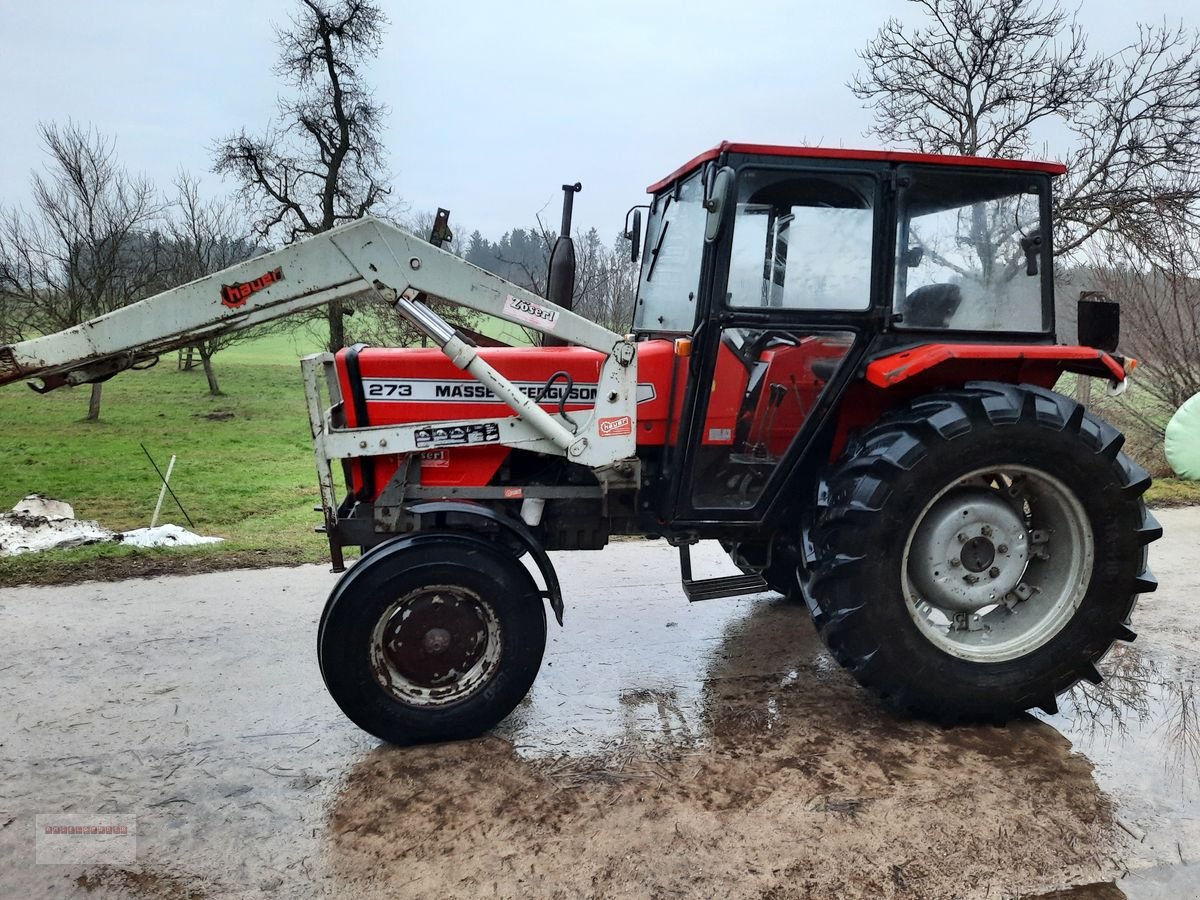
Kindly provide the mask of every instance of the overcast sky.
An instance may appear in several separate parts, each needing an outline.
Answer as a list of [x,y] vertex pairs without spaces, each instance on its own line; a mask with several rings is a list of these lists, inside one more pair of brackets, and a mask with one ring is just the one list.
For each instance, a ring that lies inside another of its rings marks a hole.
[[[381,55],[369,72],[379,98],[392,108],[384,141],[397,195],[414,210],[448,206],[457,228],[477,228],[491,238],[542,213],[557,223],[561,183],[580,180],[585,189],[576,202],[576,222],[615,235],[629,206],[643,201],[644,187],[719,140],[876,147],[863,133],[871,121],[844,84],[859,66],[855,54],[890,15],[911,18],[915,10],[901,0],[844,0],[837,2],[754,0],[716,4],[667,0],[538,3],[455,0],[451,2],[383,3],[391,20]],[[286,21],[290,0],[102,0],[0,0],[0,70],[3,104],[0,122],[0,204],[26,203],[30,170],[43,164],[36,123],[77,119],[116,137],[121,160],[166,187],[180,166],[201,175],[212,192],[230,189],[210,173],[212,141],[243,126],[257,131],[272,118],[280,84],[273,74],[273,24]],[[1193,0],[1085,1],[1079,14],[1095,49],[1113,50],[1130,41],[1136,20],[1200,25]]]

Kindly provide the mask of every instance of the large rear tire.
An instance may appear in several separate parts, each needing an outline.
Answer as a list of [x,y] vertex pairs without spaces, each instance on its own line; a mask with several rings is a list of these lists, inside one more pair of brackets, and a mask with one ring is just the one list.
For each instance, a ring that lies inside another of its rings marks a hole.
[[821,505],[811,534],[817,559],[804,588],[817,627],[834,656],[870,691],[897,710],[942,721],[1005,720],[1031,707],[1056,710],[1055,697],[1083,678],[1100,681],[1096,665],[1115,640],[1134,640],[1128,620],[1138,594],[1157,587],[1146,565],[1147,545],[1162,534],[1140,497],[1151,482],[1146,472],[1120,452],[1123,436],[1070,399],[1038,387],[972,382],[963,389],[929,395],[884,418],[853,442],[823,488]]
[[533,578],[520,562],[503,548],[473,535],[426,533],[393,540],[370,551],[342,578],[329,598],[318,631],[318,660],[327,689],[344,713],[359,727],[385,741],[399,745],[470,738],[484,733],[505,718],[522,700],[536,678],[546,643],[545,607]]

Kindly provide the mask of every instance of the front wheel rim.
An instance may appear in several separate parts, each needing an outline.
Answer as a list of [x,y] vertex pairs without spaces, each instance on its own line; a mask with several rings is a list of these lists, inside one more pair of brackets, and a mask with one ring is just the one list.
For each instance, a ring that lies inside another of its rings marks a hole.
[[369,648],[371,672],[382,688],[393,698],[411,706],[426,708],[444,706],[461,701],[480,690],[493,676],[499,664],[502,650],[500,625],[493,609],[474,591],[462,585],[435,585],[421,586],[392,601],[377,620],[370,637]]
[[1027,466],[1011,465],[976,470],[942,488],[921,511],[908,535],[904,551],[902,581],[908,613],[924,637],[947,654],[973,662],[996,663],[1022,658],[1052,640],[1072,620],[1088,589],[1094,561],[1094,539],[1088,517],[1075,493],[1056,477]]

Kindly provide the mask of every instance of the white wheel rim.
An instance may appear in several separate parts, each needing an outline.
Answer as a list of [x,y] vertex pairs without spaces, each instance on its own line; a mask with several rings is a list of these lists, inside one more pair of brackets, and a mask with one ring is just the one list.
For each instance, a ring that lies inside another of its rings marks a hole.
[[996,663],[1022,658],[1054,638],[1074,616],[1089,587],[1094,561],[1094,539],[1087,515],[1075,494],[1058,479],[1028,466],[1009,465],[976,470],[946,486],[923,508],[906,539],[903,558],[902,585],[908,612],[922,634],[943,652],[973,662]]

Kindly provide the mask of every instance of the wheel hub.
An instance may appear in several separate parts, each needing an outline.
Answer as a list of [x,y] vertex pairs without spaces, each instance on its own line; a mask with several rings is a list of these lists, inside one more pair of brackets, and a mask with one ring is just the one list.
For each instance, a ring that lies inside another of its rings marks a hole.
[[1028,563],[1030,540],[1023,518],[1014,507],[990,490],[967,488],[952,492],[937,502],[922,520],[914,537],[908,564],[909,577],[924,601],[944,610],[959,612],[973,612],[1004,601],[1020,584]]
[[483,612],[472,598],[448,592],[438,591],[413,598],[394,612],[382,632],[382,651],[391,668],[414,685],[426,688],[433,688],[451,683],[474,665],[484,654],[488,641],[488,628]]
[[962,565],[970,572],[976,573],[981,572],[991,567],[996,555],[995,546],[990,539],[982,536],[971,538],[963,545],[960,557]]

